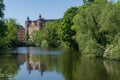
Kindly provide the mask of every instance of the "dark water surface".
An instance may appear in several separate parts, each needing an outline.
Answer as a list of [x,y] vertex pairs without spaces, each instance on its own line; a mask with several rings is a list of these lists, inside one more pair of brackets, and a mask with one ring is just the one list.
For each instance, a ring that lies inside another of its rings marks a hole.
[[[110,61],[99,59],[93,59],[81,58],[79,54],[78,56],[78,53],[72,52],[71,51],[65,52],[58,50],[53,50],[49,49],[49,50],[42,49],[35,47],[20,47],[12,51],[13,54],[0,55],[0,80],[120,80],[120,62]],[[5,50],[4,53],[7,53]]]

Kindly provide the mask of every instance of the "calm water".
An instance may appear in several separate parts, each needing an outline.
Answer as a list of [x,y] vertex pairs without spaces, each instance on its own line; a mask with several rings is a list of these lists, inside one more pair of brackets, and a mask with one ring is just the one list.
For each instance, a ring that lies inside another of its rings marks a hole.
[[[69,51],[70,52],[65,52],[58,50],[46,50],[35,47],[27,47],[29,48],[24,47],[20,47],[15,50],[12,51],[13,54],[5,55],[0,55],[0,80],[120,80],[120,63],[118,62],[102,60],[103,59],[84,59],[80,57],[77,53]],[[6,53],[5,51],[4,53]]]

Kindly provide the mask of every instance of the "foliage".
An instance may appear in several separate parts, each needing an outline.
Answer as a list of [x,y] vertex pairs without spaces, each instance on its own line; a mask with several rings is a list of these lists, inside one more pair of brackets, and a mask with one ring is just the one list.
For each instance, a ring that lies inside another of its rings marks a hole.
[[119,3],[119,2],[114,4],[114,5],[109,2],[108,2],[105,0],[101,1],[99,0],[95,0],[95,2],[90,5],[86,5],[80,6],[77,14],[74,18],[74,26],[76,30],[76,40],[78,43],[80,52],[85,56],[97,56],[101,57],[104,56],[105,58],[120,59],[119,52],[120,51],[119,44],[120,24],[120,13],[119,8],[120,10]]
[[89,4],[94,2],[96,0],[82,0],[84,4]]
[[72,27],[74,23],[73,22],[73,18],[76,14],[78,10],[78,8],[76,7],[72,7],[68,9],[64,14],[64,16],[62,20],[60,29],[59,30],[59,35],[61,42],[61,46],[64,47],[72,49],[77,49],[77,44],[75,40],[72,38],[76,35],[76,31],[75,33],[74,28],[72,31]]
[[28,29],[25,35],[25,42],[27,43],[29,38]]
[[4,15],[3,11],[5,10],[5,6],[3,2],[3,0],[0,0],[0,18],[3,18]]
[[42,30],[38,31],[34,31],[32,37],[33,37],[33,41],[36,46],[47,47],[54,47],[54,48],[59,46],[59,41],[58,32],[57,32],[59,28],[59,23],[60,25],[61,20],[57,20],[53,22],[49,22],[45,23],[45,26]]
[[104,7],[99,5],[99,4],[93,4],[89,6],[86,5],[86,7],[80,8],[79,12],[78,13],[74,19],[74,21],[76,28],[76,33],[77,31],[76,37],[77,43],[78,41],[79,48],[82,54],[88,56],[100,56],[103,54],[103,50],[102,47],[104,47],[104,41],[101,41],[105,39],[104,38],[100,32],[99,31],[100,26],[99,22],[99,18],[102,11],[102,7]]
[[41,44],[43,48],[43,46],[45,47],[43,43],[49,47],[55,47],[53,48],[59,47],[73,49],[78,49],[78,47],[77,43],[74,38],[74,37],[76,34],[75,30],[74,32],[73,21],[72,22],[73,18],[76,14],[78,10],[78,8],[76,7],[72,7],[70,8],[64,13],[64,17],[62,19],[56,20],[53,22],[46,22],[44,28],[42,30],[33,32],[33,42],[36,44],[34,45],[41,46]]
[[14,19],[11,19],[7,20],[3,20],[5,21],[0,24],[2,25],[0,29],[1,30],[0,35],[0,50],[3,49],[7,49],[14,46],[15,47],[16,46],[18,42],[17,37],[17,24],[15,20]]
[[5,5],[4,7],[3,0],[0,0],[0,4],[1,2],[0,7],[0,49],[2,49],[3,45],[3,41],[4,41],[3,37],[5,36],[5,30],[8,28],[4,25],[4,21],[2,20],[4,13],[3,12]]
[[17,55],[10,55],[12,54],[8,55],[10,53],[4,53],[2,54],[6,54],[1,56],[0,57],[0,79],[3,80],[8,80],[9,77],[13,77],[18,71],[19,67],[19,64],[17,58],[18,58]]
[[6,39],[6,40],[10,42],[7,43],[12,45],[10,46],[14,46],[17,45],[17,28],[18,26],[15,20],[14,19],[10,19],[5,22],[5,23],[7,27],[6,36],[7,34]]
[[107,45],[106,48],[104,55],[105,58],[108,58],[120,60],[120,52],[119,54],[120,50],[120,10],[119,12],[120,7],[116,6],[116,4],[115,4],[112,9],[113,10],[109,11],[108,16],[106,17],[108,22],[107,26],[106,24],[107,30],[109,33],[107,36],[110,42],[111,43]]
[[[4,39],[5,37],[4,36],[6,36],[6,32],[5,32],[7,30],[7,26],[5,26],[3,21],[0,21],[0,51],[5,45],[4,45],[5,43],[4,43]],[[4,43],[4,44],[3,44]]]
[[17,43],[17,24],[15,20],[14,19],[4,20],[3,18],[4,14],[3,11],[5,7],[4,3],[3,5],[3,0],[0,0],[0,50],[5,49],[7,49],[11,47],[16,45]]

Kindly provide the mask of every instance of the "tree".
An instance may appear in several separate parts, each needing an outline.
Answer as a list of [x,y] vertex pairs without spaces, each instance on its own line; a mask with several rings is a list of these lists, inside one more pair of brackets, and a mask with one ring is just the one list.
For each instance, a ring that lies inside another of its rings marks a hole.
[[83,0],[84,5],[85,4],[89,4],[94,2],[96,0]]
[[59,36],[61,40],[61,46],[67,47],[68,48],[72,48],[70,49],[75,48],[73,49],[77,48],[77,44],[73,38],[74,35],[76,34],[75,31],[74,31],[71,29],[73,25],[73,18],[76,14],[78,10],[78,8],[76,7],[72,7],[68,9],[64,14],[64,16],[62,20],[60,29],[59,34]]
[[74,25],[76,28],[76,39],[78,43],[79,47],[80,52],[81,50],[82,55],[89,56],[98,56],[102,57],[104,52],[104,50],[108,42],[106,36],[104,35],[108,33],[105,32],[101,32],[100,30],[102,29],[103,24],[100,23],[100,20],[104,21],[106,19],[101,19],[101,17],[106,17],[104,16],[106,15],[102,16],[103,10],[104,9],[106,9],[107,3],[105,3],[101,1],[102,2],[97,2],[90,5],[86,5],[80,6],[79,11],[75,17],[74,20]]
[[120,60],[120,11],[119,2],[114,4],[114,6],[111,2],[107,2],[107,0],[95,0],[95,2],[94,3],[90,5],[86,5],[80,6],[77,14],[74,18],[74,26],[76,30],[76,42],[77,40],[79,47],[80,52],[81,50],[82,55],[86,56],[99,57],[103,57],[107,58]]
[[1,50],[6,47],[5,39],[6,35],[7,25],[6,27],[3,21],[0,21],[0,50]]
[[9,42],[7,43],[11,46],[16,46],[18,41],[17,40],[17,31],[18,23],[17,25],[16,20],[12,19],[8,19],[10,20],[6,20],[5,23],[5,24],[7,27],[6,35],[7,35],[5,39],[7,39],[4,41]]
[[120,60],[120,9],[119,11],[120,7],[118,6],[119,4],[119,2],[115,4],[114,5],[111,9],[110,11],[109,9],[109,14],[108,11],[107,12],[108,14],[106,14],[108,15],[103,18],[107,20],[107,22],[103,22],[102,24],[104,25],[105,26],[102,26],[106,28],[102,28],[107,31],[108,34],[106,35],[107,39],[109,42],[107,45],[103,56],[106,58],[115,59]]
[[88,5],[94,3],[102,3],[100,2],[105,3],[108,1],[106,0],[82,0],[84,4],[84,5]]
[[55,48],[59,46],[59,41],[60,43],[58,35],[59,28],[60,22],[61,24],[61,19],[59,20],[57,20],[53,22],[49,22],[45,23],[45,25],[43,29],[42,30],[33,32],[33,36],[32,34],[34,44],[38,46],[47,47],[54,47]]
[[4,48],[3,47],[4,39],[3,39],[6,34],[5,32],[7,28],[4,24],[3,18],[4,14],[3,11],[5,7],[4,3],[3,5],[3,0],[0,0],[0,49]]
[[5,5],[3,4],[3,0],[0,0],[0,17],[1,19],[4,15],[3,11],[5,10]]
[[2,27],[1,25],[0,32],[0,50],[5,49],[6,49],[10,48],[14,46],[15,47],[16,46],[18,41],[17,38],[17,24],[15,20],[14,19],[10,19],[8,20],[3,20],[5,21],[1,23]]

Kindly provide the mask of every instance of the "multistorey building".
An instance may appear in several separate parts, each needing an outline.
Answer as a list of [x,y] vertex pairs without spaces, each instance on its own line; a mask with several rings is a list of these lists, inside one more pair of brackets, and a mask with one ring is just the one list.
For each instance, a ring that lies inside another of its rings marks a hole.
[[42,29],[44,26],[46,22],[56,21],[53,19],[45,19],[41,17],[41,16],[40,14],[38,19],[33,21],[28,18],[30,17],[27,17],[27,20],[25,22],[25,33],[28,34],[29,38],[29,39],[27,40],[32,41],[32,35],[34,31],[38,31]]

